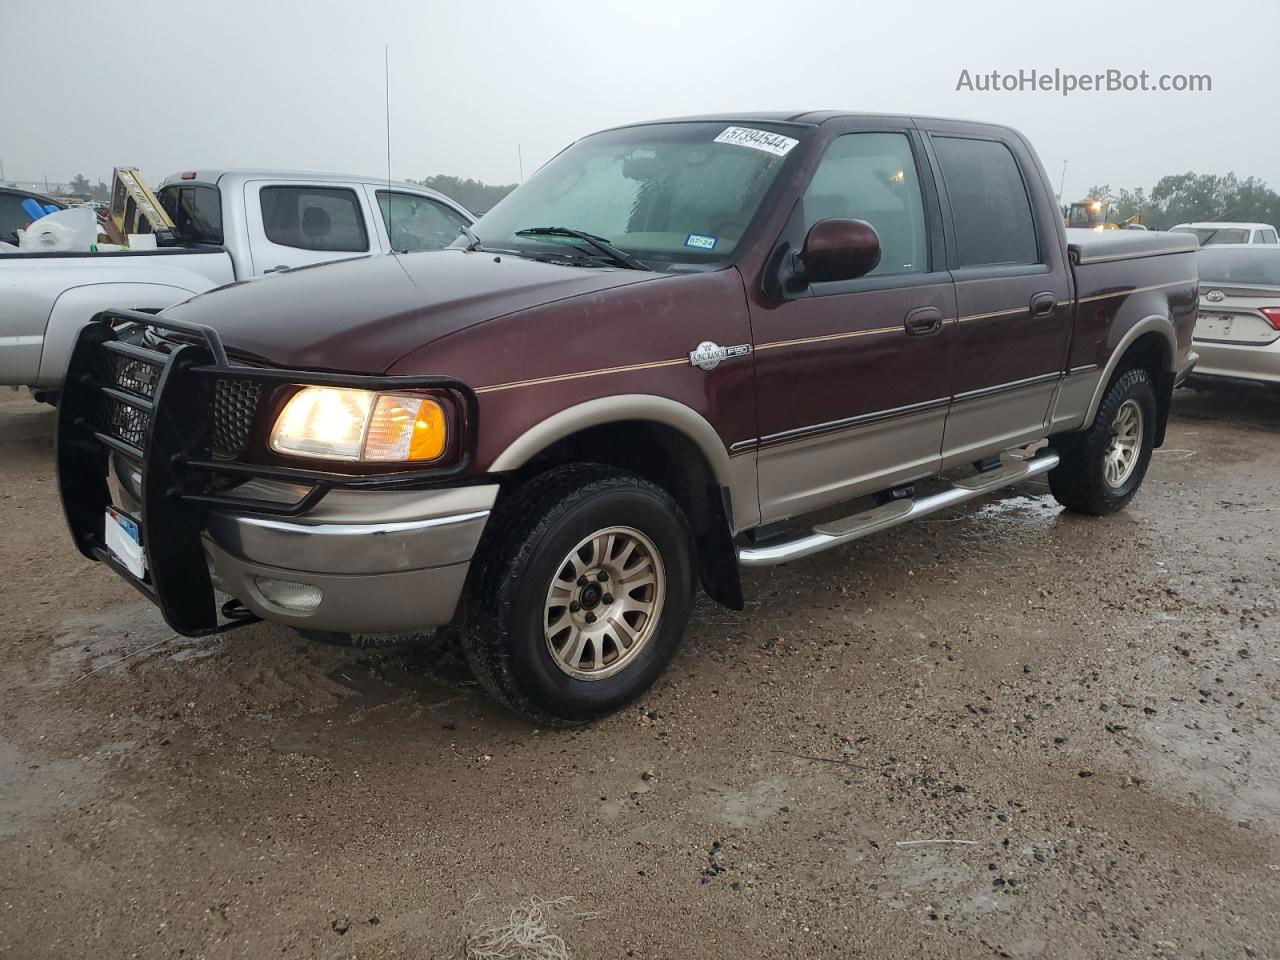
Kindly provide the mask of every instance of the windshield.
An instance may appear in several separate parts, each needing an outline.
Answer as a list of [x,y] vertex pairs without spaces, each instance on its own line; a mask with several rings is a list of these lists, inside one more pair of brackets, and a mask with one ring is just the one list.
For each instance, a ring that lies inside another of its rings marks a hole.
[[1190,233],[1196,235],[1201,246],[1220,244],[1246,244],[1250,235],[1248,229],[1228,228],[1206,228],[1174,227],[1169,232]]
[[1200,279],[1202,283],[1228,283],[1280,287],[1280,249],[1222,249],[1212,248],[1201,251],[1199,258]]
[[591,234],[656,270],[717,266],[730,259],[790,151],[798,142],[793,128],[764,125],[746,127],[703,122],[654,124],[606,132],[583,139],[564,150],[472,226],[484,248],[513,250],[533,256],[546,251],[612,265],[597,247],[572,236],[524,233],[532,228],[561,227]]

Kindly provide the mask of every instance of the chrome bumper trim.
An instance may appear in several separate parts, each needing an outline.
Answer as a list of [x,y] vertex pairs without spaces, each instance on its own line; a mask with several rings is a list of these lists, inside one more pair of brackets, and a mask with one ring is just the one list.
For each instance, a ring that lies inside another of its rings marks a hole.
[[469,513],[399,522],[355,524],[328,523],[304,524],[259,517],[247,516],[238,519],[241,524],[272,530],[288,534],[305,536],[318,535],[359,536],[402,533],[455,525],[478,519],[486,518],[489,514],[488,509]]
[[207,536],[228,554],[249,562],[285,570],[322,575],[370,575],[442,567],[470,561],[479,542],[498,492],[496,484],[411,493],[352,493],[334,498],[327,511],[319,509],[292,519],[210,510],[205,527]]

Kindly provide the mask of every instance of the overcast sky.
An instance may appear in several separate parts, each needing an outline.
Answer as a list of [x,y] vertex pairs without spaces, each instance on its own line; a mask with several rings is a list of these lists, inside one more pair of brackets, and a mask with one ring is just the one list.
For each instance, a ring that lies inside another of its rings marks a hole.
[[[922,0],[918,2],[778,2],[774,0],[540,0],[536,2],[224,1],[199,5],[135,0],[126,3],[0,0],[5,65],[0,77],[0,156],[7,178],[66,180],[76,173],[107,180],[114,165],[137,165],[153,180],[186,168],[219,166],[311,169],[386,175],[383,50],[390,45],[392,174],[398,179],[444,173],[503,183],[518,179],[518,144],[526,175],[576,136],[622,122],[715,111],[826,108],[939,115],[1009,123],[1032,138],[1056,187],[1066,159],[1066,198],[1079,198],[1093,183],[1150,187],[1161,175],[1188,171],[1256,175],[1280,189],[1280,65],[1276,57],[1280,7],[1276,0],[1190,0],[1029,3],[1024,0]],[[1212,75],[1212,93],[957,93],[959,74],[1034,68],[1088,73],[1108,69]]]

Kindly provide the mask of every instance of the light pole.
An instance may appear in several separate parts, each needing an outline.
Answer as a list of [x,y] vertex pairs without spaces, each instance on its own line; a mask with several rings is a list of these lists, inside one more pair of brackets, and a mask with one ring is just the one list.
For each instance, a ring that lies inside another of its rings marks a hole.
[[1058,194],[1058,199],[1060,206],[1063,201],[1063,192],[1065,180],[1066,167],[1069,161],[1063,159],[1062,164],[1062,170],[1060,178],[1060,184]]

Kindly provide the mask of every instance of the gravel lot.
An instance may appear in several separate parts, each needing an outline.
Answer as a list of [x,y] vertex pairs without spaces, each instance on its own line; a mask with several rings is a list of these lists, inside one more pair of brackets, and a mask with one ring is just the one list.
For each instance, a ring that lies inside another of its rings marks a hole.
[[175,637],[128,586],[74,552],[63,529],[52,470],[52,412],[17,393],[0,398],[0,617],[7,654],[0,666],[0,956],[13,958],[462,957],[467,937],[530,897],[575,899],[550,908],[550,925],[577,958],[1280,957],[1280,441],[1280,400],[1260,393],[1183,393],[1143,490],[1126,513],[1101,521],[1062,514],[1039,481],[886,535],[747,579],[749,606],[741,615],[702,602],[676,665],[642,704],[585,730],[537,730],[488,703],[446,644],[376,655],[311,645],[283,628],[259,625],[206,641]]

